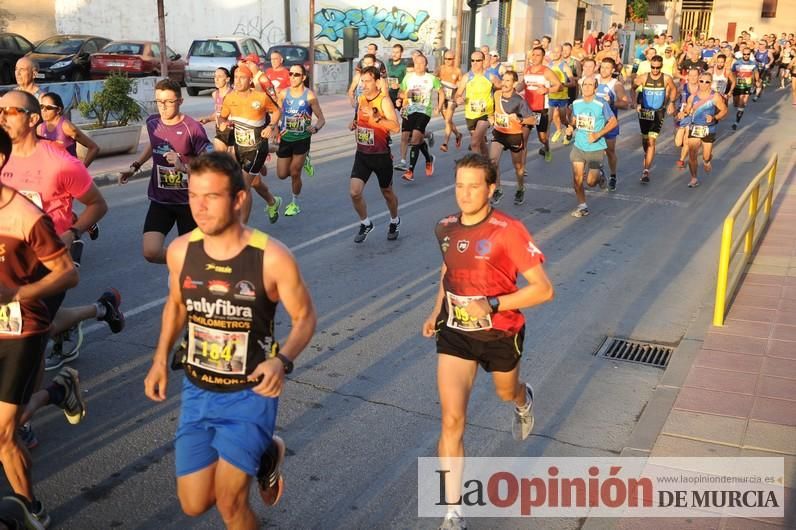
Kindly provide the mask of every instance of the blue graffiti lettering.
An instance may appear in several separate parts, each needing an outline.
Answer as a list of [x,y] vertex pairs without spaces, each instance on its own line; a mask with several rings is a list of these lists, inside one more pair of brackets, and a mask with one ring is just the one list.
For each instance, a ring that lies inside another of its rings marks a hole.
[[348,27],[357,27],[359,31],[359,39],[374,38],[380,37],[386,40],[401,40],[418,41],[418,32],[421,27],[429,18],[429,13],[422,9],[414,16],[404,10],[394,7],[390,10],[372,6],[365,9],[358,9],[354,8],[344,11],[333,8],[324,8],[315,13],[314,22],[321,28],[315,38],[325,37],[334,42],[343,38],[343,28]]

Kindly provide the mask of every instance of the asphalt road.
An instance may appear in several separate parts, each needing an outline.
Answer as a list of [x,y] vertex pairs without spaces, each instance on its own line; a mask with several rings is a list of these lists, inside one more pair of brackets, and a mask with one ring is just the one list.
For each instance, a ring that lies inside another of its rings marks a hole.
[[[611,456],[621,452],[662,372],[656,368],[599,360],[592,355],[608,334],[677,344],[714,285],[720,223],[732,204],[771,153],[780,153],[780,167],[788,168],[794,136],[793,110],[783,92],[771,92],[747,112],[741,130],[734,134],[722,123],[711,174],[697,190],[687,189],[687,171],[675,170],[671,123],[668,119],[649,187],[640,185],[641,151],[634,113],[624,112],[621,119],[619,191],[590,194],[591,216],[580,220],[568,216],[574,205],[567,147],[557,145],[549,165],[533,152],[528,157],[529,185],[524,206],[511,205],[513,173],[505,156],[502,164],[506,196],[500,207],[527,224],[547,258],[545,268],[557,287],[554,302],[525,312],[528,325],[521,373],[536,387],[536,428],[527,442],[515,442],[510,435],[511,408],[495,397],[490,380],[481,373],[471,400],[465,447],[471,456]],[[315,179],[305,179],[301,215],[269,224],[256,197],[252,224],[284,242],[296,255],[319,313],[318,331],[303,353],[281,399],[277,429],[287,443],[286,493],[278,507],[267,511],[254,495],[252,501],[265,526],[287,528],[435,528],[439,520],[417,518],[417,457],[434,455],[439,428],[434,342],[420,336],[420,326],[431,307],[437,287],[440,254],[432,233],[436,220],[455,211],[452,165],[459,152],[438,153],[435,176],[406,183],[396,176],[395,187],[401,203],[401,236],[395,243],[386,241],[387,213],[374,179],[365,192],[376,229],[362,246],[352,243],[358,225],[347,191],[355,142],[348,132],[338,132],[314,143]],[[54,528],[79,529],[135,528],[148,529],[220,528],[221,522],[215,511],[195,520],[182,515],[175,494],[173,437],[179,412],[180,374],[172,373],[168,401],[157,405],[144,398],[143,382],[160,327],[160,307],[166,291],[166,268],[146,263],[140,255],[140,233],[147,206],[144,180],[102,189],[110,204],[99,241],[86,243],[80,285],[68,294],[67,305],[92,303],[106,285],[121,290],[128,323],[124,332],[113,336],[104,324],[87,323],[85,344],[77,361],[89,413],[79,426],[68,425],[59,409],[43,409],[33,422],[41,444],[33,453],[36,490],[51,512]],[[471,528],[578,528],[581,520],[469,520]],[[289,181],[267,180],[276,193],[289,197]],[[277,336],[285,337],[289,322],[281,310],[277,317]],[[437,117],[430,128],[442,128]],[[190,98],[199,109],[201,98]]]

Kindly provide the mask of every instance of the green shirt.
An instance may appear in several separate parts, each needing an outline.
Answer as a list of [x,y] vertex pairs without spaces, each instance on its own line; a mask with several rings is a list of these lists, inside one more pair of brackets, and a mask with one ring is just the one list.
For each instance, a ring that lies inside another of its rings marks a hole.
[[391,60],[386,63],[387,77],[387,85],[389,89],[394,83],[400,85],[404,79],[406,75],[406,66],[401,60],[396,66]]
[[441,89],[441,83],[437,77],[428,73],[421,75],[412,73],[405,76],[400,86],[401,90],[406,92],[406,98],[409,103],[407,112],[410,114],[420,112],[427,114],[428,116],[432,116],[432,95],[433,91]]

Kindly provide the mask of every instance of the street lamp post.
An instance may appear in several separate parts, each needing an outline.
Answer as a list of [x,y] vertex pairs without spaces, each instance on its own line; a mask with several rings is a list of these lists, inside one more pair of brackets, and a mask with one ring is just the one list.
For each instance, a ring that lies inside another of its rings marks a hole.
[[314,70],[314,22],[315,0],[309,0],[309,65],[310,70],[308,76],[311,81],[311,86],[310,88],[314,90],[315,85]]
[[162,78],[168,78],[168,61],[166,43],[165,18],[164,0],[157,0],[157,11],[159,35],[161,74]]

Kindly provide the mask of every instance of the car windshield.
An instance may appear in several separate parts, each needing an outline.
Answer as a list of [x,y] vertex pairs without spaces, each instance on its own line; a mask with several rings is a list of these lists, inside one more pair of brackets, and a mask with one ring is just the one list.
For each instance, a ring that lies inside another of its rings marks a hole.
[[268,54],[268,58],[270,58],[270,54],[275,51],[279,52],[284,58],[285,62],[291,63],[298,62],[302,62],[308,60],[308,54],[306,49],[302,47],[288,46],[276,46],[269,49]]
[[116,42],[109,44],[100,51],[103,53],[127,55],[142,55],[144,47],[143,44],[120,42]]
[[199,57],[238,57],[239,55],[237,47],[234,42],[213,40],[205,40],[203,41],[194,41],[191,47],[189,54],[190,56]]
[[78,53],[85,40],[69,37],[59,36],[57,37],[53,37],[44,41],[37,46],[34,51],[38,53],[70,55]]

